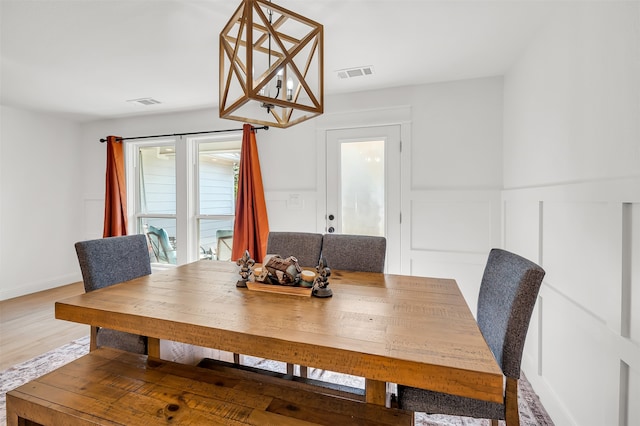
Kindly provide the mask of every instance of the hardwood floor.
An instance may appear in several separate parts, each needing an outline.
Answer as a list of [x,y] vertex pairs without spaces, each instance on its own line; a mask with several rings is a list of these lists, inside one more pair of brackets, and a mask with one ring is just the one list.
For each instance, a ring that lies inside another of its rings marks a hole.
[[54,302],[75,295],[85,293],[82,282],[76,283],[0,302],[0,372],[16,364],[27,360],[89,334],[89,326],[55,319],[54,314]]
[[[89,335],[90,329],[88,325],[59,320],[54,318],[55,302],[65,298],[84,293],[84,288],[82,282],[76,283],[0,302],[0,371],[61,346],[73,340]],[[160,346],[163,359],[190,364],[195,364],[205,357],[233,362],[233,354],[228,352],[162,340]]]

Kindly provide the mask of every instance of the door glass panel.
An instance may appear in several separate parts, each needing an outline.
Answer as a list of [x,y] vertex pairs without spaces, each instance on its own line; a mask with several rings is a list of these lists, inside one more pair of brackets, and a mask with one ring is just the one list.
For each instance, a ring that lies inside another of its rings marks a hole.
[[385,236],[385,176],[384,141],[365,141],[363,142],[350,142],[341,144],[340,162],[341,166],[341,206],[342,232],[346,234]]
[[400,210],[401,202],[400,171],[401,156],[400,125],[389,125],[330,130],[326,132],[326,190],[325,233],[362,234],[384,236],[387,240],[386,271],[396,273],[400,272]]

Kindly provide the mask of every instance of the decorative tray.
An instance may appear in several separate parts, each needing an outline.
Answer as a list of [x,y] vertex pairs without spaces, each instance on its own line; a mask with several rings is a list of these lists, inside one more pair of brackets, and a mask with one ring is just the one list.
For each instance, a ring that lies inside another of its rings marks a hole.
[[253,291],[257,291],[292,295],[310,297],[312,293],[312,288],[310,287],[293,286],[270,284],[265,284],[257,282],[247,281],[246,284],[248,289]]

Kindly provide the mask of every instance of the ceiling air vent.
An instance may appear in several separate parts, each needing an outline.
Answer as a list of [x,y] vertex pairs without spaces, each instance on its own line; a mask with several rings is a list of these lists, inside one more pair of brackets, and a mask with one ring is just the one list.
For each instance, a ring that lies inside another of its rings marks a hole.
[[373,66],[364,66],[362,67],[358,67],[340,70],[336,71],[337,74],[340,79],[346,79],[363,76],[368,76],[373,74]]
[[150,106],[152,105],[161,104],[161,102],[155,99],[151,98],[142,98],[138,99],[128,100],[127,102],[137,105],[144,106]]

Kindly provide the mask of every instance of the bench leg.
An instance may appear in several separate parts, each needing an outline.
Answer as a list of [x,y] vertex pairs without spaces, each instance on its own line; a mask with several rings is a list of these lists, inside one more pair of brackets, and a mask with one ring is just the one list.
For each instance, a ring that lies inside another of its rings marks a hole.
[[18,417],[16,413],[11,409],[9,405],[7,405],[6,418],[6,422],[7,426],[18,426]]
[[[6,426],[41,426],[41,424],[56,424],[55,420],[51,418],[45,407],[35,405],[10,392],[6,396]],[[33,421],[25,417],[22,417],[27,415],[36,419],[40,422]]]

